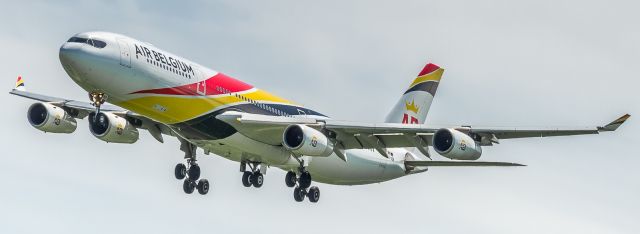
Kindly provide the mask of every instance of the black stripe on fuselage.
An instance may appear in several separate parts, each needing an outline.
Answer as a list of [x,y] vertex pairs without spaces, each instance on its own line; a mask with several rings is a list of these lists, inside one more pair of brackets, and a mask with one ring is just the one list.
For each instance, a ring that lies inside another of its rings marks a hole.
[[410,92],[417,91],[424,91],[429,93],[433,96],[435,96],[435,95],[439,82],[435,81],[426,81],[428,82],[423,82],[415,85],[406,91],[405,94]]
[[204,115],[191,120],[175,124],[171,124],[170,127],[184,137],[188,139],[199,140],[214,140],[223,139],[232,135],[238,131],[230,125],[216,118],[216,116],[227,111],[236,111],[248,113],[274,116],[278,116],[282,114],[289,115],[309,115],[326,116],[315,111],[306,108],[280,104],[265,104],[257,103],[255,104],[247,103],[224,108]]

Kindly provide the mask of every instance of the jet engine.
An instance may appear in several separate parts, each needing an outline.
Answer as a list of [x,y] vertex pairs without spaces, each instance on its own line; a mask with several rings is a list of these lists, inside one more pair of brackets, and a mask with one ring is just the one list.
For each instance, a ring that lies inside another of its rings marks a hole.
[[106,142],[131,144],[136,142],[138,140],[139,136],[138,130],[128,121],[124,118],[109,112],[101,112],[97,114],[93,112],[88,115],[90,131],[95,137]]
[[284,147],[296,154],[311,156],[320,156],[325,157],[332,154],[334,145],[324,134],[317,130],[304,125],[290,125],[284,130],[283,139]]
[[71,133],[75,131],[77,127],[77,124],[74,118],[66,112],[63,108],[47,103],[35,103],[29,107],[27,115],[28,120],[31,125],[37,129],[45,132],[58,133]]
[[481,146],[468,135],[464,133],[454,129],[440,129],[434,134],[433,139],[433,146],[436,152],[443,156],[447,158],[459,160],[475,160],[481,157],[482,151]]

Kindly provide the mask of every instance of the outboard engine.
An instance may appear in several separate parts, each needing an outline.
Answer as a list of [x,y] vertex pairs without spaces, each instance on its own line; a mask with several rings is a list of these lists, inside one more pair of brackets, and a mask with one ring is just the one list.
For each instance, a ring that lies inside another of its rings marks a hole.
[[31,125],[37,129],[45,132],[58,133],[72,133],[76,130],[77,126],[75,118],[73,117],[62,108],[48,103],[34,103],[29,107],[27,115],[28,120]]

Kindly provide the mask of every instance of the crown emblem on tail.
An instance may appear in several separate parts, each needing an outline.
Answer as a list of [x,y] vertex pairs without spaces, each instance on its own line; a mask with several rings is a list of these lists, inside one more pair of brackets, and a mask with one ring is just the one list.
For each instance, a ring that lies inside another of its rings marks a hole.
[[411,103],[407,102],[405,102],[405,106],[406,110],[413,112],[417,114],[419,110],[419,107],[415,105],[415,101],[413,100],[412,99]]

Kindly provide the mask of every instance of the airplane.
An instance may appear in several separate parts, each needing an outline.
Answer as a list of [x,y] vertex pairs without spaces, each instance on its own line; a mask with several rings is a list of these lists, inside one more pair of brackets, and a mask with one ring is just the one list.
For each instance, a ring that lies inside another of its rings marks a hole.
[[[319,201],[320,189],[311,182],[341,185],[358,185],[378,183],[426,171],[431,167],[524,166],[518,163],[477,161],[481,156],[483,147],[491,146],[503,140],[518,138],[580,135],[614,131],[631,116],[627,114],[601,127],[567,128],[490,128],[464,126],[432,126],[425,124],[426,117],[445,69],[431,63],[426,64],[381,123],[364,123],[334,120],[323,114],[161,49],[149,43],[119,34],[107,32],[85,32],[74,35],[59,48],[59,58],[64,70],[75,83],[88,92],[89,102],[78,101],[39,94],[26,91],[24,79],[19,77],[11,94],[37,101],[28,108],[27,119],[32,126],[39,130],[50,133],[73,133],[77,127],[77,119],[87,118],[91,134],[102,141],[112,143],[133,144],[138,140],[140,130],[145,130],[161,144],[166,136],[177,137],[185,162],[176,164],[174,172],[175,178],[182,181],[184,193],[191,194],[196,190],[201,194],[207,194],[210,188],[209,180],[200,178],[201,170],[197,162],[197,149],[202,149],[205,155],[213,154],[239,163],[243,187],[261,188],[268,168],[275,167],[286,171],[285,184],[294,190],[293,199],[299,203],[307,198],[314,203]],[[429,147],[446,159],[433,161]]]

